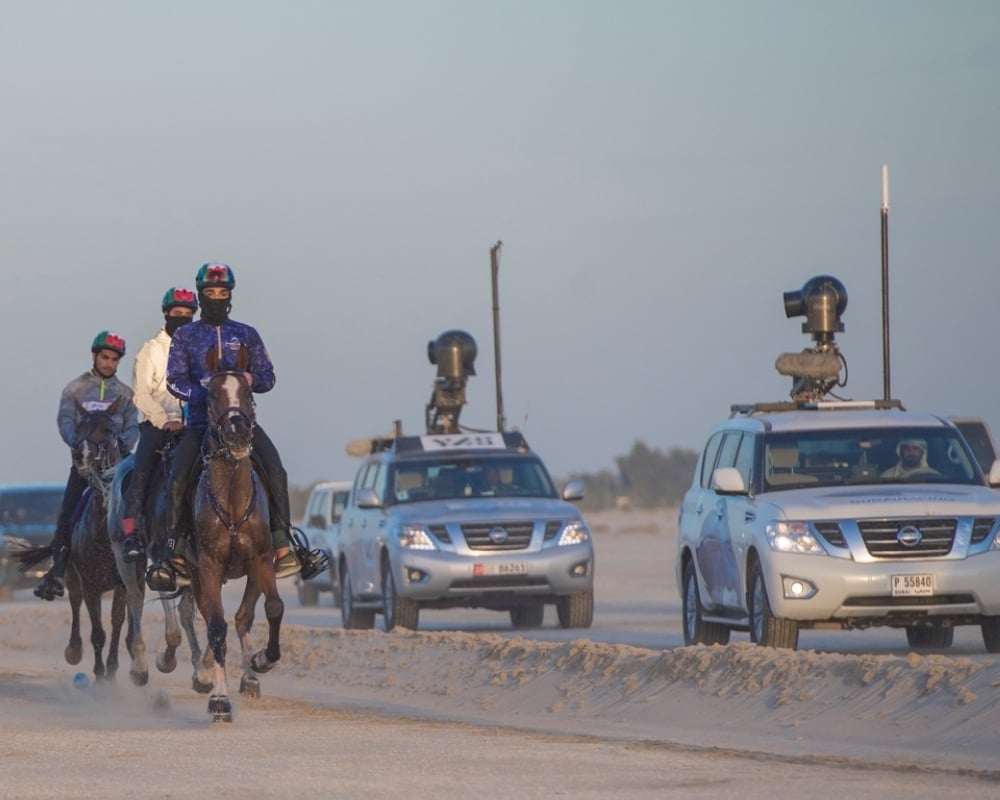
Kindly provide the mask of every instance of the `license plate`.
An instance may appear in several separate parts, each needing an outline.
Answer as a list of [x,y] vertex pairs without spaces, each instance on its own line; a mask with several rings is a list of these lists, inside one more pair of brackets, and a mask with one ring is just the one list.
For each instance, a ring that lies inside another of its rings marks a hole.
[[473,577],[516,575],[526,575],[528,572],[528,565],[523,562],[500,562],[496,563],[486,562],[473,564]]
[[892,596],[925,596],[934,594],[934,574],[915,574],[913,575],[892,575],[891,580]]

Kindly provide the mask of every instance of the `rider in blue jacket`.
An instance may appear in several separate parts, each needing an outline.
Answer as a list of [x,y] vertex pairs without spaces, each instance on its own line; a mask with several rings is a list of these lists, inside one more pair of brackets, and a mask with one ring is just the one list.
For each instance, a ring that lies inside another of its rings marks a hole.
[[[190,583],[185,553],[188,533],[182,512],[188,496],[189,480],[199,453],[204,432],[208,428],[206,383],[212,374],[207,364],[207,352],[215,348],[220,355],[219,370],[234,369],[241,345],[249,351],[248,373],[253,393],[265,393],[275,385],[273,365],[259,334],[253,327],[229,318],[235,278],[232,269],[226,264],[210,263],[202,266],[195,277],[201,318],[176,330],[170,344],[167,368],[167,387],[174,396],[187,404],[186,429],[175,449],[167,515],[168,539],[165,550],[147,571],[147,584],[155,591],[175,591],[177,586]],[[289,536],[290,510],[286,473],[276,448],[258,423],[254,429],[252,446],[261,469],[270,499],[276,577],[283,578],[302,572],[304,577],[312,577],[324,568],[313,555]]]

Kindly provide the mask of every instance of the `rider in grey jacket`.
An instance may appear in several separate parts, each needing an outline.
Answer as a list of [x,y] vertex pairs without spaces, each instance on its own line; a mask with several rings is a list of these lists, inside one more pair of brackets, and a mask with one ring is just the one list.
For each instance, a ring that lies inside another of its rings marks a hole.
[[[102,331],[93,339],[92,348],[93,368],[72,381],[62,391],[57,419],[59,432],[64,442],[72,449],[76,443],[76,427],[80,410],[89,411],[116,408],[112,418],[113,432],[123,455],[131,451],[138,438],[138,420],[132,390],[116,377],[118,363],[125,354],[125,340],[112,331]],[[52,542],[53,563],[50,569],[37,583],[33,593],[42,599],[50,601],[64,594],[64,577],[70,550],[70,524],[73,513],[87,485],[86,481],[72,465]]]

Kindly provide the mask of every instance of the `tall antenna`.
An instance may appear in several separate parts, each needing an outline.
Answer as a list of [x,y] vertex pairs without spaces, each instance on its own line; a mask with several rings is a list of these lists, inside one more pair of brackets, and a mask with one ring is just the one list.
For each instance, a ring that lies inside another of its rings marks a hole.
[[882,168],[881,240],[882,278],[882,319],[883,359],[883,398],[888,401],[891,397],[889,325],[889,269],[888,246],[888,217],[889,205],[888,166],[884,164]]
[[498,286],[499,254],[502,248],[502,241],[498,241],[490,250],[491,260],[492,293],[493,305],[493,331],[497,414],[497,430],[502,433],[505,429],[505,421],[501,382],[500,326],[499,315]]

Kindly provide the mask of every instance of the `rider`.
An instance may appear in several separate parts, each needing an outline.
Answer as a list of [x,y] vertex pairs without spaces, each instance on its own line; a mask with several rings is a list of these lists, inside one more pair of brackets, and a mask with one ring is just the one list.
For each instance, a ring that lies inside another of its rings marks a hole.
[[[226,264],[206,263],[197,272],[196,283],[201,311],[199,320],[176,331],[171,343],[167,371],[167,386],[174,396],[188,403],[186,429],[175,449],[167,516],[168,538],[164,553],[147,570],[147,583],[154,591],[173,591],[182,582],[190,582],[185,555],[187,530],[181,529],[183,509],[188,491],[188,483],[199,453],[204,433],[208,426],[205,385],[211,373],[207,365],[207,351],[217,348],[220,369],[233,369],[241,344],[250,352],[246,373],[253,392],[268,392],[275,384],[273,365],[259,334],[252,326],[229,319],[235,278],[232,269]],[[291,551],[289,532],[290,509],[286,473],[275,447],[260,425],[255,425],[252,446],[263,472],[270,499],[276,578],[288,577],[301,572],[310,578],[323,568],[314,555],[291,539],[298,552]]]
[[[62,392],[57,419],[58,429],[63,440],[71,449],[75,446],[76,426],[79,414],[107,408],[120,398],[119,404],[112,418],[113,432],[123,456],[130,451],[138,439],[138,418],[132,390],[116,377],[119,361],[126,354],[125,340],[116,333],[104,330],[93,339],[91,349],[93,361],[92,369],[71,381]],[[72,517],[88,483],[72,464],[52,542],[53,560],[51,568],[37,583],[33,593],[41,599],[50,601],[65,594],[63,580],[70,553]]]
[[182,403],[167,391],[166,380],[167,358],[172,336],[179,327],[192,321],[198,305],[195,293],[189,289],[173,286],[165,294],[161,303],[165,323],[157,335],[145,342],[135,357],[133,372],[133,385],[135,403],[144,418],[139,427],[139,441],[135,451],[133,471],[127,499],[123,527],[124,536],[122,548],[124,561],[139,561],[144,556],[145,542],[139,517],[145,506],[151,476],[158,451],[162,450],[168,436],[183,429]]

